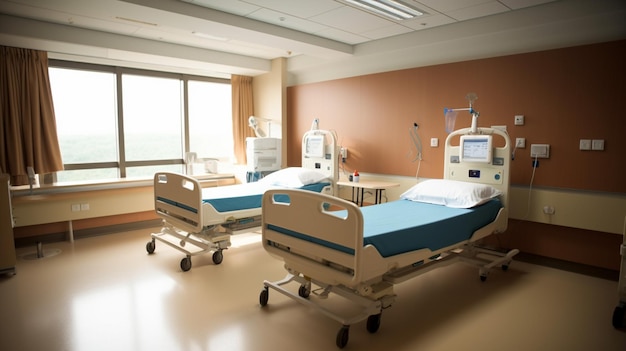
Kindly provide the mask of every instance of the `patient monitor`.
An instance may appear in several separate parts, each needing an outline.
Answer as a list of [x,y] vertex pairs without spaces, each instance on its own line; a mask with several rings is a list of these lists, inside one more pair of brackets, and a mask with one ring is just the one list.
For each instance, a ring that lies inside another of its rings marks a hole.
[[460,137],[460,162],[468,162],[485,163],[489,164],[492,162],[493,154],[492,135],[464,135]]

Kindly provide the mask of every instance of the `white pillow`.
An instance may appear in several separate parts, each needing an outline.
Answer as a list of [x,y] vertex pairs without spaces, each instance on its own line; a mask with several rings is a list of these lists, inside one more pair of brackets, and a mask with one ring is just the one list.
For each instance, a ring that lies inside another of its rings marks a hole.
[[399,196],[401,199],[436,204],[456,208],[470,208],[484,203],[501,194],[500,190],[488,185],[468,182],[440,179],[433,179],[420,182]]
[[307,185],[321,182],[328,179],[328,177],[322,173],[316,170],[298,167],[291,167],[283,169],[271,173],[259,180],[260,182],[264,182],[273,185],[294,188],[298,188]]

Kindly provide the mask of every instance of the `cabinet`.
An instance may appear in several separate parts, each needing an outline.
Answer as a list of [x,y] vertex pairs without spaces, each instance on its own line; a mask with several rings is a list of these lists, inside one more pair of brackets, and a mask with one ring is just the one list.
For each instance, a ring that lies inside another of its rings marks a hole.
[[16,257],[13,230],[14,225],[12,212],[11,197],[9,181],[9,176],[5,174],[0,174],[0,256],[0,273],[10,273],[15,274]]

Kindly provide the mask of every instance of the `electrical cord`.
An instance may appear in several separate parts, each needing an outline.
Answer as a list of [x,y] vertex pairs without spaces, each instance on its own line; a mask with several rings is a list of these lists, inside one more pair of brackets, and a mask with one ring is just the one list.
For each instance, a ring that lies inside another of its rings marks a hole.
[[[418,161],[418,164],[415,176],[417,180],[421,164],[422,158],[422,143],[417,131],[419,127],[417,123],[413,122],[413,128],[409,130],[409,134],[414,147],[415,147],[416,151],[416,157],[411,161],[413,162]],[[411,150],[409,150],[409,155],[411,154]]]
[[538,157],[536,154],[535,157],[532,166],[533,164],[533,169],[529,186],[528,200],[527,205],[527,211],[523,219],[527,219],[528,217],[530,212],[531,202],[532,188],[535,175],[537,166],[537,161]]

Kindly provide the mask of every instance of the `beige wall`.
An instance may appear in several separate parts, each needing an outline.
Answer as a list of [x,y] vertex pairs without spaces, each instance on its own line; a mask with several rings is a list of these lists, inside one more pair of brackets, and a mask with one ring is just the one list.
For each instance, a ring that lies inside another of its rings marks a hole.
[[[269,73],[257,76],[253,78],[254,114],[259,117],[272,120],[268,136],[282,138],[286,133],[285,129],[287,125],[285,117],[287,108],[286,92],[287,68],[286,58],[279,58],[271,61],[271,70]],[[282,164],[286,164],[287,155],[283,137],[282,156]],[[267,124],[262,125],[263,130],[267,131]]]

